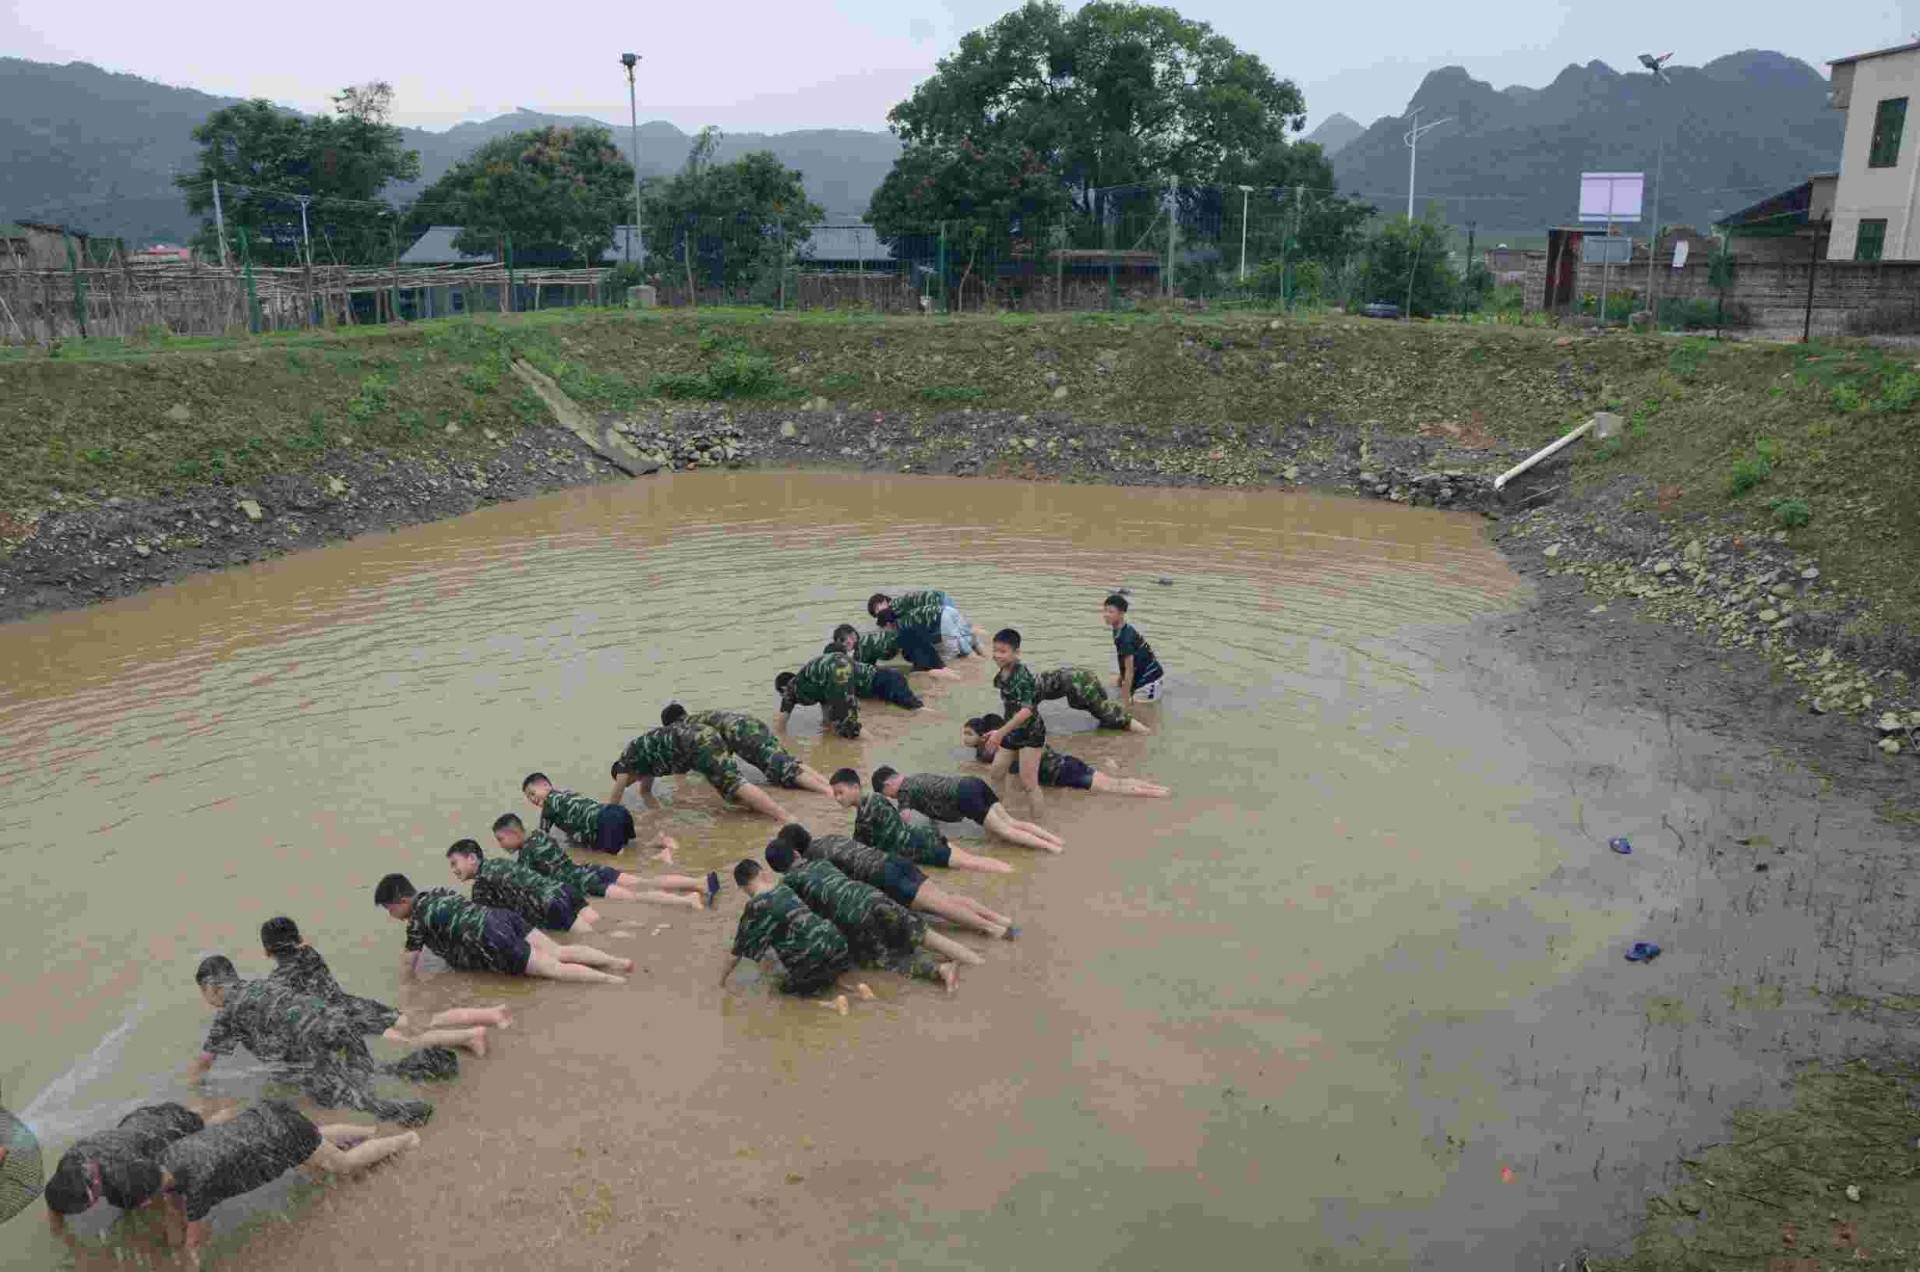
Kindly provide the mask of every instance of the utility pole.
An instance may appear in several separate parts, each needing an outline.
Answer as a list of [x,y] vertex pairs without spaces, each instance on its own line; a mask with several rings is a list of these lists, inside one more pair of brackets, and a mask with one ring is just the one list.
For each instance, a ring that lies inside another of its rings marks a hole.
[[[1471,281],[1474,261],[1475,237],[1477,224],[1475,220],[1470,220],[1468,226],[1469,230],[1466,263],[1466,267],[1463,273],[1463,284]],[[1465,313],[1465,299],[1463,295],[1461,312]]]
[[[1298,242],[1300,235],[1301,218],[1303,213],[1304,194],[1305,186],[1297,184],[1294,191],[1294,221],[1292,242]],[[1282,278],[1283,300],[1291,313],[1291,293],[1287,285],[1286,264],[1289,257],[1292,243],[1283,243],[1283,263]]]
[[224,231],[224,222],[219,183],[217,178],[212,181],[213,206],[216,220],[216,228],[221,265],[224,269],[228,265],[227,246]]
[[639,58],[635,53],[622,53],[621,61],[626,70],[630,93],[630,128],[634,185],[634,232],[627,236],[625,255],[628,262],[633,261],[633,239],[639,235],[641,220],[641,182],[638,161],[639,157],[637,123],[637,100],[635,82],[635,69]]
[[1248,207],[1252,186],[1242,184],[1239,188],[1243,194],[1243,207],[1239,281],[1244,286],[1247,274],[1247,249]]
[[301,213],[304,266],[303,270],[306,307],[305,321],[304,325],[311,325],[313,321],[312,266],[308,219],[308,207],[312,196],[298,196]]
[[1177,240],[1178,190],[1178,179],[1176,175],[1170,179],[1169,220],[1167,242],[1167,256],[1166,265],[1163,271],[1163,295],[1170,300],[1173,294],[1173,272]]
[[[1647,291],[1647,307],[1650,325],[1657,332],[1656,265],[1659,243],[1660,188],[1664,157],[1664,132],[1657,131],[1657,151],[1650,234]],[[1663,67],[1672,56],[1670,52],[1659,56],[1644,53],[1639,56],[1640,62],[1649,69],[1657,86],[1671,83]]]
[[1417,149],[1419,138],[1432,129],[1452,121],[1453,116],[1421,126],[1418,122],[1418,116],[1423,108],[1415,108],[1410,117],[1414,126],[1404,135],[1403,142],[1409,149],[1409,184],[1407,216],[1410,223],[1415,219],[1415,196]]

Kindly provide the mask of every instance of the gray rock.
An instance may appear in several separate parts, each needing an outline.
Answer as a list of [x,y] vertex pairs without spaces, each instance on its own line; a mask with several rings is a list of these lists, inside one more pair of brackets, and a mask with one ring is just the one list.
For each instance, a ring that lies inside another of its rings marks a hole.
[[1789,583],[1781,582],[1773,585],[1769,590],[1770,594],[1777,598],[1783,598],[1792,595],[1793,589]]
[[135,553],[143,558],[151,556],[151,548],[145,544],[136,544],[134,548]]
[[183,403],[178,403],[165,412],[166,418],[174,422],[183,424],[191,421],[192,413],[189,407]]
[[1051,395],[1052,399],[1057,401],[1064,400],[1068,397],[1068,389],[1063,385],[1054,388]]
[[1654,563],[1651,568],[1651,572],[1657,577],[1661,577],[1670,574],[1674,568],[1673,563],[1669,560],[1662,559]]
[[798,431],[793,422],[789,421],[783,421],[779,429],[779,437],[790,440],[796,437]]
[[1563,545],[1559,543],[1554,543],[1546,548],[1542,554],[1549,559],[1554,559],[1558,558],[1562,551]]
[[237,506],[247,517],[252,522],[260,522],[264,515],[262,508],[257,502],[251,499],[244,499],[238,502]]

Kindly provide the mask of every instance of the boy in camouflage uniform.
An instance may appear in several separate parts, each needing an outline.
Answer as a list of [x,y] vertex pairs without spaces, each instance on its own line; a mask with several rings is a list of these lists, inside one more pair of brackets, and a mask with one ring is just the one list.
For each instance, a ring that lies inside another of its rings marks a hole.
[[824,776],[798,760],[783,748],[774,730],[763,721],[746,713],[716,710],[689,713],[682,704],[674,702],[662,709],[661,718],[662,728],[671,729],[684,723],[695,729],[710,729],[720,738],[728,752],[735,758],[753,766],[778,785],[790,789],[803,789],[829,795],[830,788]]
[[1039,699],[1045,701],[1065,699],[1069,707],[1093,715],[1102,729],[1123,730],[1149,735],[1152,731],[1136,718],[1118,702],[1107,696],[1100,674],[1086,668],[1066,666],[1036,674]]
[[1038,679],[1020,659],[1021,637],[1017,630],[1009,628],[996,633],[993,639],[992,657],[999,670],[992,683],[1002,698],[1006,722],[983,737],[982,744],[990,759],[1003,749],[1018,753],[1015,759],[1022,782],[1029,795],[1037,804],[1040,798],[1039,762],[1046,745],[1046,727],[1039,708],[1040,698]]
[[883,795],[865,793],[858,773],[849,767],[836,771],[830,779],[836,803],[856,811],[851,838],[917,865],[995,873],[1010,873],[1013,867],[1005,862],[953,847],[933,823],[923,820],[909,822],[901,810]]
[[[911,911],[932,914],[997,939],[1012,939],[1017,930],[1011,918],[993,911],[979,902],[930,882],[916,864],[843,835],[825,834],[815,836],[797,822],[782,828],[765,848],[769,864],[784,873],[782,861],[803,858],[830,862],[850,878],[869,885]],[[977,954],[962,961],[979,962]]]
[[542,815],[537,829],[544,834],[557,827],[574,845],[610,854],[619,854],[637,835],[631,812],[620,802],[604,804],[570,790],[555,788],[545,773],[533,772],[522,780],[523,795]]
[[217,954],[203,959],[195,974],[204,1001],[216,1011],[200,1052],[189,1066],[189,1080],[197,1082],[211,1069],[216,1057],[230,1055],[241,1045],[324,1107],[359,1109],[405,1125],[422,1125],[432,1116],[433,1104],[419,1100],[389,1100],[375,1095],[372,1084],[377,1068],[354,1018],[333,1011],[323,998],[299,993],[283,981],[241,979],[230,960]]
[[775,691],[781,695],[776,725],[783,732],[796,705],[820,705],[824,720],[832,724],[836,733],[843,738],[859,738],[861,730],[858,701],[854,688],[854,662],[843,653],[822,653],[803,665],[798,670],[779,673],[774,682]]
[[[719,983],[724,986],[741,958],[759,959],[770,950],[778,956],[783,971],[779,981],[781,993],[802,997],[815,996],[834,987],[839,975],[850,968],[851,956],[847,941],[832,923],[811,911],[790,888],[769,880],[754,861],[744,859],[734,867],[734,880],[750,897],[739,921],[729,961]],[[844,1015],[847,1011],[847,999],[841,994],[831,1004]]]
[[[913,691],[905,675],[893,669],[878,665],[899,652],[897,635],[885,629],[876,632],[860,633],[851,624],[840,624],[823,653],[843,652],[855,660],[854,688],[857,696],[884,701],[907,710],[918,710],[925,704]],[[946,667],[928,669],[927,674],[935,678],[958,679],[958,674]]]
[[982,964],[983,958],[946,935],[929,930],[925,922],[876,887],[848,876],[828,859],[797,854],[776,836],[766,850],[767,864],[816,912],[831,920],[846,936],[854,958],[863,965],[876,966],[921,980],[938,980],[952,988],[948,974],[941,970],[941,958],[957,963]]
[[65,1234],[67,1217],[82,1214],[102,1200],[121,1210],[134,1210],[147,1202],[159,1186],[159,1159],[174,1142],[234,1116],[236,1109],[208,1118],[172,1102],[141,1107],[126,1115],[114,1128],[78,1139],[63,1155],[47,1181],[43,1192],[50,1229],[57,1234]]
[[450,846],[446,853],[450,871],[458,881],[471,883],[472,902],[485,908],[512,910],[536,927],[565,932],[591,933],[599,913],[586,904],[583,895],[506,857],[486,858],[477,841],[463,838]]
[[[1127,796],[1165,798],[1171,795],[1169,788],[1139,779],[1109,775],[1077,758],[1048,748],[1043,749],[1040,765],[1040,783],[1046,787],[1089,790]],[[983,746],[984,735],[1005,723],[998,714],[989,714],[970,719],[962,725],[962,741],[968,747],[974,749],[976,758],[985,763],[989,762]]]
[[348,994],[337,982],[319,951],[304,942],[293,919],[280,915],[265,922],[260,929],[263,952],[276,963],[267,980],[283,982],[298,993],[323,999],[338,1013],[352,1020],[363,1035],[379,1035],[390,1041],[417,1048],[463,1048],[484,1056],[488,1028],[503,1028],[511,1023],[511,1015],[504,1006],[485,1008],[453,1008],[434,1014],[425,1032],[413,1037],[403,1032],[409,1022],[398,1010],[376,1001]]
[[750,809],[783,823],[791,818],[761,787],[744,780],[723,736],[713,728],[683,721],[673,726],[654,729],[631,740],[611,766],[613,806],[618,807],[628,786],[638,780],[643,798],[651,796],[653,778],[698,771],[728,803],[745,803]]
[[942,666],[942,653],[949,657],[965,657],[976,653],[980,645],[985,643],[985,633],[962,614],[943,592],[927,590],[906,593],[896,598],[877,592],[869,598],[867,608],[869,616],[896,633],[901,651],[917,670],[929,671]]
[[633,962],[583,945],[559,945],[515,912],[478,906],[449,889],[439,888],[418,892],[403,874],[387,874],[376,886],[373,900],[394,919],[407,924],[402,976],[417,974],[421,949],[431,949],[456,970],[518,975],[577,982],[620,984],[633,967]]
[[1065,849],[1064,839],[1036,824],[1013,818],[988,784],[978,777],[920,774],[904,777],[888,765],[874,770],[871,780],[875,791],[894,800],[902,808],[914,810],[936,823],[970,820],[980,825],[990,834],[1020,846],[1058,853]]
[[[518,815],[507,813],[496,819],[492,828],[498,847],[527,867],[587,895],[625,901],[640,900],[699,909],[703,892],[708,909],[719,889],[718,877],[710,871],[704,882],[695,876],[662,875],[649,879],[608,866],[591,866],[575,862],[550,836],[538,831],[529,835]],[[663,834],[654,841],[658,859],[671,863],[674,840]],[[652,890],[641,890],[643,882],[655,885]]]

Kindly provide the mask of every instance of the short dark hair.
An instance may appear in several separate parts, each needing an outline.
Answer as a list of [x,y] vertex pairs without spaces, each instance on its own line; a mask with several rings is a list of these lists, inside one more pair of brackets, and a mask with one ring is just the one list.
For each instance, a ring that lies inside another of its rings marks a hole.
[[788,845],[795,854],[803,854],[812,842],[813,836],[805,826],[797,822],[791,822],[782,826],[772,840]]
[[835,771],[829,778],[830,786],[847,785],[858,787],[862,784],[857,771],[849,767],[844,767]]
[[383,877],[376,886],[374,899],[377,906],[383,906],[411,898],[416,895],[416,890],[407,877],[400,873],[392,873]]
[[1129,602],[1127,597],[1119,593],[1115,593],[1108,596],[1104,602],[1104,606],[1115,608],[1125,614],[1129,609]]
[[496,833],[506,829],[513,828],[524,829],[524,824],[517,814],[509,812],[502,815],[493,822],[491,829]]
[[994,634],[993,643],[1006,645],[1017,652],[1020,648],[1022,642],[1020,633],[1016,629],[1010,628],[1004,628]]
[[63,1156],[47,1181],[42,1194],[49,1211],[63,1215],[80,1214],[87,1210],[94,1200],[86,1160],[82,1155],[69,1153]]
[[744,888],[746,884],[761,874],[761,868],[758,863],[750,859],[741,859],[733,869],[733,877],[736,884]]
[[271,956],[290,951],[301,945],[301,935],[295,921],[288,916],[277,916],[263,923],[260,930],[261,943],[264,951]]
[[660,719],[662,727],[669,727],[686,718],[688,713],[683,705],[677,702],[672,702],[661,710]]
[[866,607],[870,617],[877,617],[881,610],[890,607],[891,599],[886,593],[876,592],[869,597]]
[[232,961],[223,955],[209,955],[202,960],[198,966],[195,977],[197,985],[234,983],[240,979]]
[[158,1163],[150,1159],[141,1158],[124,1164],[119,1172],[118,1200],[131,1207],[138,1207],[160,1192],[164,1181],[163,1169]]
[[873,771],[870,778],[872,787],[875,792],[882,792],[885,782],[897,775],[897,770],[890,766],[882,765]]
[[795,851],[788,842],[776,835],[766,846],[764,852],[767,864],[777,873],[786,874],[794,863]]
[[551,785],[551,780],[543,773],[537,771],[528,774],[523,780],[521,787],[523,792],[529,787],[537,783],[546,783]]
[[788,686],[795,678],[795,673],[791,671],[784,671],[777,674],[774,683],[774,687],[777,693],[784,694]]
[[469,856],[478,859],[484,859],[483,850],[476,840],[469,838],[464,838],[453,842],[446,851],[446,855],[449,859],[456,855]]
[[834,628],[831,639],[833,643],[837,644],[843,641],[850,635],[858,638],[858,629],[850,624],[844,623]]
[[990,712],[980,717],[982,723],[986,725],[986,731],[991,731],[1005,725],[1005,717],[999,714]]

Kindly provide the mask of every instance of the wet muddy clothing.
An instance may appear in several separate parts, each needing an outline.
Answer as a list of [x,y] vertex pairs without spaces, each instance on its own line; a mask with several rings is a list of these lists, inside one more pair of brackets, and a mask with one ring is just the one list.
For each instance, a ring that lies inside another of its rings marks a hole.
[[1024,662],[1017,662],[998,672],[993,681],[993,686],[1001,695],[1004,718],[1010,721],[1022,708],[1032,709],[1030,718],[1016,730],[1002,736],[1000,745],[1011,750],[1044,747],[1046,738],[1045,725],[1040,713],[1040,692],[1037,678]]
[[[1038,779],[1040,786],[1070,789],[1091,789],[1094,785],[1092,768],[1077,757],[1054,751],[1050,746],[1042,751]],[[983,763],[990,763],[984,745],[975,750],[976,759]]]
[[856,809],[852,837],[856,840],[918,865],[944,867],[950,864],[951,850],[938,828],[928,823],[909,823],[895,804],[882,795],[875,793],[864,797]]
[[[673,725],[656,728],[630,741],[613,767],[616,773],[650,778],[696,772],[706,779],[725,799],[734,799],[743,780],[724,732],[691,715]],[[729,716],[734,713],[714,712],[705,715]]]
[[551,790],[541,806],[541,819],[537,829],[544,833],[558,827],[575,844],[583,847],[591,845],[602,851],[617,852],[633,837],[630,813],[624,816],[626,837],[612,848],[605,847],[606,841],[618,831],[625,809],[619,805],[605,805],[587,796],[565,790]]
[[1128,622],[1114,631],[1117,671],[1124,676],[1126,657],[1131,656],[1134,662],[1134,674],[1131,688],[1136,689],[1159,682],[1165,673],[1147,640]]
[[706,711],[689,715],[688,722],[711,730],[719,737],[732,758],[744,761],[760,771],[771,781],[785,788],[797,788],[801,770],[800,762],[783,748],[777,735],[771,726],[758,718],[745,713],[725,711]]
[[336,1012],[353,1020],[362,1034],[381,1034],[393,1026],[401,1014],[398,1010],[378,1001],[349,994],[339,985],[319,952],[306,944],[273,955],[277,967],[265,979],[283,983],[296,992],[321,998]]
[[167,1149],[160,1164],[172,1175],[172,1190],[184,1200],[189,1221],[202,1220],[218,1203],[260,1188],[303,1163],[317,1151],[323,1141],[317,1126],[286,1101],[267,1100],[248,1108],[228,1122],[179,1140]]
[[830,862],[850,878],[874,887],[904,906],[911,907],[925,878],[924,873],[914,864],[846,836],[825,834],[813,836],[805,854],[808,859]]
[[90,1188],[88,1167],[99,1167],[102,1199],[121,1210],[136,1208],[148,1198],[137,1190],[132,1178],[133,1167],[146,1162],[158,1163],[172,1143],[205,1129],[201,1116],[176,1103],[162,1103],[133,1110],[115,1128],[79,1139],[62,1155],[49,1182],[46,1201],[51,1212],[74,1215],[88,1208],[77,1203],[84,1201]]
[[795,862],[784,878],[784,882],[816,913],[826,918],[850,936],[867,918],[875,906],[886,900],[876,889],[849,877],[827,860],[804,859]]
[[904,594],[891,600],[892,627],[901,653],[916,670],[930,670],[944,665],[940,651],[942,636],[942,615],[948,605],[945,594],[935,591],[919,591]]
[[925,704],[913,691],[905,676],[897,671],[855,660],[852,684],[857,697],[884,701],[908,710],[918,710]]
[[[897,632],[884,628],[859,633],[856,637],[855,647],[850,654],[856,661],[869,664],[878,664],[900,656],[900,645]],[[848,652],[839,644],[829,643],[822,652]]]
[[860,736],[859,703],[853,688],[854,662],[843,653],[829,653],[821,655],[800,666],[783,692],[779,709],[782,715],[789,715],[797,705],[819,705],[839,736],[853,738]]
[[1129,727],[1133,717],[1123,706],[1108,695],[1099,675],[1090,669],[1069,666],[1038,673],[1039,698],[1044,701],[1065,699],[1070,707],[1092,714],[1102,728],[1123,730]]
[[1000,800],[986,781],[977,777],[928,774],[915,774],[902,779],[894,797],[900,807],[917,811],[937,822],[954,822],[970,820],[983,825],[989,812]]
[[532,952],[526,939],[528,924],[518,913],[476,905],[449,889],[437,888],[418,893],[406,929],[405,950],[430,949],[457,970],[523,974]]
[[860,965],[878,967],[923,979],[938,980],[938,959],[922,950],[926,923],[867,883],[851,878],[827,860],[809,859],[796,863],[784,880],[814,912],[829,919],[846,937],[851,957]]
[[734,957],[758,959],[770,951],[778,956],[783,972],[781,987],[783,993],[805,996],[831,987],[837,976],[851,965],[847,942],[837,927],[808,908],[784,882],[749,899],[739,921],[732,949]]
[[477,905],[516,912],[532,926],[568,930],[585,903],[584,897],[570,886],[541,874],[518,862],[504,857],[482,857],[479,872],[472,881],[472,901]]
[[587,896],[604,896],[608,888],[617,882],[621,872],[613,867],[595,867],[574,862],[564,849],[548,835],[539,830],[528,835],[517,855],[521,864],[538,873],[565,885]]
[[371,1070],[374,1066],[357,1021],[345,1014],[335,1012],[324,998],[298,991],[285,981],[269,978],[228,982],[223,1005],[217,1011],[204,1039],[202,1051],[215,1056],[226,1056],[242,1045],[257,1058],[270,1064],[297,1066],[320,1062],[337,1061]]

